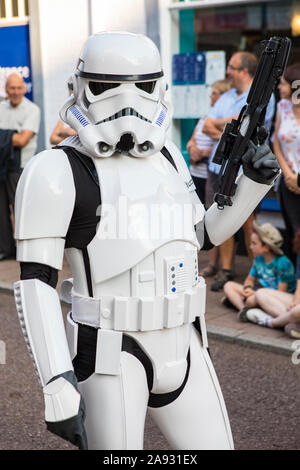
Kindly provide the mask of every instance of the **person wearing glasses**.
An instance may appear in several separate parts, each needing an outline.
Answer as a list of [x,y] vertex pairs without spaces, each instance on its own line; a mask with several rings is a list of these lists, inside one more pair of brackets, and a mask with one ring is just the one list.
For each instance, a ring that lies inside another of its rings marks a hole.
[[[242,107],[246,105],[247,96],[255,74],[258,63],[257,57],[253,53],[247,52],[236,52],[231,57],[228,64],[226,74],[232,88],[223,94],[213,107],[204,122],[202,131],[215,141],[209,160],[208,167],[208,175],[206,189],[206,203],[208,206],[213,203],[214,195],[217,191],[218,187],[218,174],[221,167],[212,161],[219,140],[226,124],[238,116]],[[211,290],[218,291],[222,289],[225,283],[235,277],[233,267],[235,248],[235,238],[232,237],[220,246],[221,270],[217,273],[215,281],[211,284]],[[254,215],[253,213],[246,221],[243,226],[245,244],[251,264],[253,260],[252,255],[249,247]],[[265,123],[266,127],[270,129],[275,108],[275,100],[273,94],[267,108]],[[216,266],[211,275],[217,270]]]

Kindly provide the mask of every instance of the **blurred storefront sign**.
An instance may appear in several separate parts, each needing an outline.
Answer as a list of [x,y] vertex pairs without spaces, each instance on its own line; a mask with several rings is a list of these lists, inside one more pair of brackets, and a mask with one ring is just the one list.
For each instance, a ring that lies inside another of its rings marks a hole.
[[173,118],[199,118],[199,109],[204,116],[210,111],[210,95],[211,89],[210,85],[214,82],[225,77],[225,55],[223,51],[211,51],[207,52],[174,54],[172,64],[172,92],[174,111]]
[[29,26],[28,22],[29,10],[28,0],[0,0],[0,100],[5,99],[6,95],[5,88],[5,84],[7,76],[12,73],[16,73],[22,76],[26,85],[26,97],[32,100],[32,87],[31,68],[30,53]]
[[6,97],[5,84],[7,76],[12,73],[20,74],[24,79],[26,86],[26,97],[32,101],[32,83],[31,74],[30,55],[29,32],[29,26],[27,25],[18,26],[0,27],[0,99],[2,100]]

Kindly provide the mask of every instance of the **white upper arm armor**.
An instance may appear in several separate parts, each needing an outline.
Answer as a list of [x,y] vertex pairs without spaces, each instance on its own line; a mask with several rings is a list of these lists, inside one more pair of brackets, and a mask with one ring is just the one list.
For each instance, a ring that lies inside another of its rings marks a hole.
[[65,151],[58,150],[47,150],[33,157],[23,171],[16,191],[15,210],[16,225],[15,230],[15,237],[17,241],[17,261],[36,262],[49,265],[61,270],[65,240],[75,203],[75,188],[72,170]]

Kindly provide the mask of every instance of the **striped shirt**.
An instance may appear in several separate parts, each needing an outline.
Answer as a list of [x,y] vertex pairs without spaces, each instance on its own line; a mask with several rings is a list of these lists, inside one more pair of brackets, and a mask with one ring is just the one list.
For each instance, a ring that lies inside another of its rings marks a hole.
[[[211,149],[215,143],[212,139],[202,132],[203,124],[205,119],[200,119],[197,124],[196,129],[195,139],[197,147],[202,150]],[[205,161],[202,160],[195,164],[190,164],[190,169],[191,175],[198,178],[202,178],[207,179],[207,169],[208,159],[205,159]]]

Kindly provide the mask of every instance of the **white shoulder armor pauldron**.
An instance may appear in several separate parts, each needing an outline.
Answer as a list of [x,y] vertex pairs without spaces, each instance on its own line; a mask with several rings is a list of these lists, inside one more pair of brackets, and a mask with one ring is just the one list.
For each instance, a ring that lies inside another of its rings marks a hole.
[[56,149],[43,151],[32,158],[22,173],[17,189],[16,196],[16,220],[15,239],[22,240],[57,237],[64,237],[67,232],[72,215],[75,201],[75,189],[72,171],[68,158],[63,150]]

